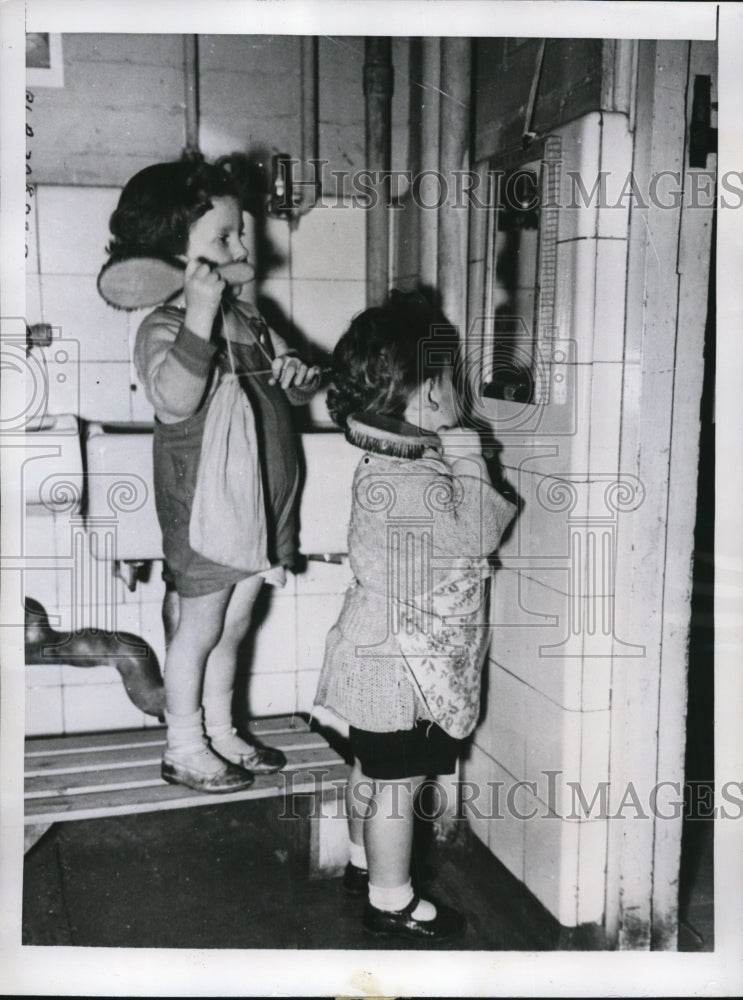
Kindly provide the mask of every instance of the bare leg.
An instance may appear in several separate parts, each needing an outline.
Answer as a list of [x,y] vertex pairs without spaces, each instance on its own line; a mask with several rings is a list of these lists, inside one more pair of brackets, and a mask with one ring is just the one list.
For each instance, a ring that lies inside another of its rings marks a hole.
[[213,749],[224,759],[255,773],[272,773],[279,770],[287,762],[283,752],[274,748],[256,745],[248,742],[238,735],[233,725],[232,704],[238,649],[250,623],[253,606],[264,581],[260,575],[241,580],[235,587],[226,612],[222,633],[207,662],[204,684],[203,701],[206,731]]
[[226,606],[230,597],[230,588],[215,593],[193,598],[180,598],[179,620],[167,652],[164,671],[164,681],[167,711],[176,715],[188,715],[200,709],[206,662],[222,634]]
[[165,780],[209,792],[227,792],[251,787],[252,776],[237,768],[232,768],[211,750],[206,741],[202,719],[201,701],[206,663],[223,630],[224,616],[232,589],[227,588],[216,593],[194,598],[181,598],[178,624],[167,652],[164,678],[166,702],[167,746],[162,765],[162,775]]
[[364,831],[365,821],[371,808],[372,794],[375,784],[363,775],[359,761],[355,759],[348,781],[345,793],[349,832],[349,838],[351,843],[359,847],[364,847]]
[[263,583],[262,576],[252,576],[241,581],[234,587],[227,606],[222,628],[218,640],[211,650],[206,664],[203,693],[205,697],[223,695],[233,690],[237,666],[237,651],[249,627],[254,604]]
[[375,790],[365,823],[365,842],[368,864],[370,885],[381,888],[397,888],[409,882],[412,847],[415,796],[424,779],[422,776],[391,781],[374,781]]

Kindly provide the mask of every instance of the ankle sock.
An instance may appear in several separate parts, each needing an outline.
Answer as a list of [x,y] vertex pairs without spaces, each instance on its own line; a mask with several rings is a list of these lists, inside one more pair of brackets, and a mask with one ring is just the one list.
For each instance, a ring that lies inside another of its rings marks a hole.
[[203,697],[204,718],[206,734],[212,747],[219,755],[235,764],[239,764],[242,756],[250,754],[253,748],[239,736],[232,723],[232,709],[233,691]]
[[198,711],[184,715],[173,714],[166,711],[165,716],[167,727],[167,743],[166,756],[171,761],[195,768],[207,774],[217,774],[225,765],[209,748],[204,733],[201,708]]
[[366,853],[364,845],[358,845],[351,841],[349,843],[349,860],[354,867],[364,870],[368,868]]
[[[405,908],[414,897],[411,880],[403,885],[391,888],[380,887],[369,884],[369,902],[377,909],[388,911],[399,911]],[[430,901],[421,899],[411,915],[414,919],[424,921],[435,919],[437,914],[436,907]]]

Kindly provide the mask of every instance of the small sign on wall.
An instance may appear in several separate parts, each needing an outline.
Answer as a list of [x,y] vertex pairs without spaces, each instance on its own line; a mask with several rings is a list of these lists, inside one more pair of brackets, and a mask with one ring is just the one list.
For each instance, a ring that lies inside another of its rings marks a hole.
[[34,87],[64,87],[62,47],[61,35],[41,32],[27,32],[26,37],[26,71],[27,85]]

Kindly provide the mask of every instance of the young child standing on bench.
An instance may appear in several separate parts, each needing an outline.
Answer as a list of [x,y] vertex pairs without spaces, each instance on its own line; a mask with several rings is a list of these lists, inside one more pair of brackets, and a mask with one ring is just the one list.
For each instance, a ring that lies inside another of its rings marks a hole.
[[427,776],[452,774],[465,737],[473,731],[478,717],[481,671],[489,637],[487,587],[489,560],[516,509],[491,486],[476,431],[454,429],[459,420],[457,339],[454,329],[437,331],[437,317],[420,295],[393,292],[388,302],[356,316],[333,354],[333,383],[327,395],[330,413],[351,442],[365,449],[354,478],[348,552],[355,579],[346,596],[338,622],[330,631],[315,703],[347,721],[354,762],[346,791],[351,853],[343,884],[348,892],[369,892],[362,924],[369,933],[435,941],[451,938],[465,928],[464,917],[447,906],[415,895],[411,881],[413,820],[417,792]]
[[304,364],[267,327],[259,312],[219,275],[218,266],[246,260],[240,195],[228,166],[193,156],[144,168],[126,184],[111,220],[110,262],[148,258],[178,259],[186,264],[184,290],[153,311],[140,325],[133,354],[137,372],[155,412],[154,449],[155,502],[163,535],[163,554],[179,595],[179,619],[167,651],[164,672],[168,744],[162,762],[162,778],[205,792],[226,793],[250,787],[256,774],[276,772],[286,763],[280,750],[244,741],[233,726],[232,705],[238,647],[248,628],[254,603],[265,581],[282,587],[295,555],[295,506],[299,470],[288,403],[305,403],[319,383],[319,371]]

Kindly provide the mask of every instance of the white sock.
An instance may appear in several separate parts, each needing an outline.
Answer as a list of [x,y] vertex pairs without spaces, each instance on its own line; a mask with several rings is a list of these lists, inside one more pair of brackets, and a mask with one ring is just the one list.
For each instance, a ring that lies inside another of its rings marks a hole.
[[[388,911],[399,911],[405,908],[414,897],[411,880],[403,885],[392,888],[377,887],[369,883],[369,902],[377,909]],[[437,914],[436,908],[430,901],[421,899],[410,915],[417,920],[426,921],[434,919]]]
[[366,853],[364,845],[359,845],[349,841],[349,859],[352,865],[360,869],[366,870],[368,867]]
[[226,759],[238,764],[242,755],[249,754],[252,748],[243,740],[239,737],[232,722],[232,709],[233,691],[202,697],[206,734],[213,749]]
[[369,901],[376,909],[388,911],[399,911],[403,909],[410,903],[414,895],[411,882],[409,879],[404,885],[390,888],[375,886],[369,883]]
[[180,715],[165,712],[167,727],[167,743],[166,756],[171,760],[195,768],[206,774],[215,774],[223,769],[224,764],[210,749],[205,737],[202,719],[202,713],[200,709],[196,712]]
[[185,753],[196,752],[206,746],[203,725],[201,708],[195,712],[181,715],[165,712],[165,718],[167,726],[167,745],[169,750]]

